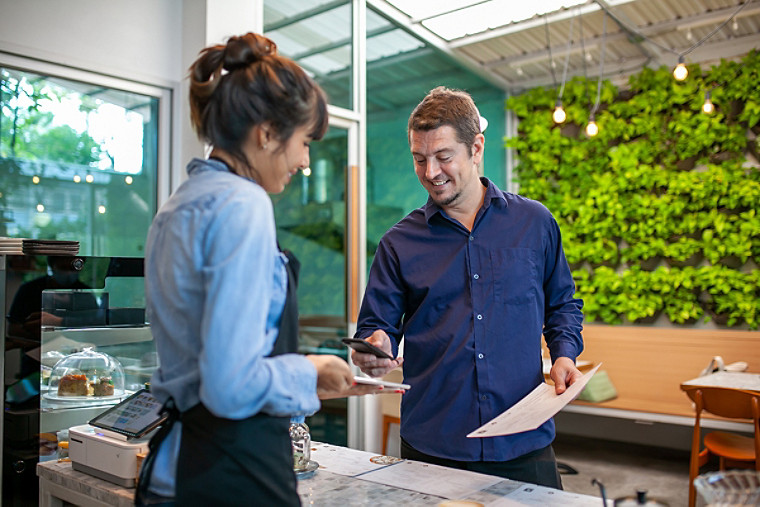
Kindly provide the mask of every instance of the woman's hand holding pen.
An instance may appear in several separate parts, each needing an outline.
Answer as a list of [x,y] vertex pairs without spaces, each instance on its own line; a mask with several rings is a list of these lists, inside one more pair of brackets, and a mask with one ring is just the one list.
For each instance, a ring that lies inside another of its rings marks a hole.
[[[403,358],[389,359],[381,358],[369,353],[365,353],[353,350],[351,356],[353,363],[359,367],[363,372],[372,377],[382,377],[403,363]],[[392,351],[390,337],[382,330],[377,329],[371,336],[366,339],[366,341],[376,346],[390,355],[392,355]]]

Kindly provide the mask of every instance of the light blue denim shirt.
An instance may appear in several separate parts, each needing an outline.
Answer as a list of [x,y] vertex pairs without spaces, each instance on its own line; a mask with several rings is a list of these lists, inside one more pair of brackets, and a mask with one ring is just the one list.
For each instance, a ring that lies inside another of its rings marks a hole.
[[[287,290],[286,258],[278,251],[272,202],[262,187],[254,182],[231,173],[224,164],[215,160],[193,159],[187,167],[189,177],[160,209],[148,233],[145,274],[147,311],[160,362],[151,380],[151,391],[162,402],[172,397],[180,411],[186,411],[200,402],[217,417],[239,420],[262,412],[275,416],[303,416],[315,412],[320,406],[316,393],[316,370],[308,359],[296,353],[267,358],[278,335],[278,322],[283,309]],[[151,491],[166,496],[173,496],[176,465],[180,442],[181,424],[177,423],[159,450],[153,472]]]

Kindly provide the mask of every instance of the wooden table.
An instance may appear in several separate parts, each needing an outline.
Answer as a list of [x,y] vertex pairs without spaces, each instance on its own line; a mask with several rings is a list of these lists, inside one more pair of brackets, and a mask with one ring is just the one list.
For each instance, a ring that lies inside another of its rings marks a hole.
[[733,372],[721,371],[686,381],[681,383],[681,390],[691,387],[698,387],[702,386],[709,387],[720,387],[754,391],[760,391],[760,374],[747,372]]

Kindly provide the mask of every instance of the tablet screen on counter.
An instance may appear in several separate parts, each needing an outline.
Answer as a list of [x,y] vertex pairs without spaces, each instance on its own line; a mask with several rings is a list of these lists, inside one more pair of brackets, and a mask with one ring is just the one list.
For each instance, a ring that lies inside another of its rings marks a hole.
[[142,437],[160,425],[167,417],[167,413],[162,411],[162,404],[146,389],[141,389],[120,403],[102,413],[90,421],[90,425],[135,438]]

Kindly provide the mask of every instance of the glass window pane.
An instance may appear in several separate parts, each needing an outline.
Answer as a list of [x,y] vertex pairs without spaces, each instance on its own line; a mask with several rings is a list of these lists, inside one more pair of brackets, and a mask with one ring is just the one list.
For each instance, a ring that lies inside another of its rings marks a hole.
[[142,256],[147,229],[156,210],[158,122],[158,98],[9,68],[0,67],[0,232],[0,236],[80,241],[80,255],[105,255]]
[[[273,196],[278,239],[281,248],[292,252],[300,260],[300,272],[298,280],[298,296],[300,331],[299,352],[314,354],[334,354],[347,360],[347,349],[340,340],[347,335],[346,300],[346,249],[345,245],[346,213],[345,195],[348,142],[347,130],[331,127],[322,140],[311,144],[310,155],[311,165],[308,171],[296,173],[283,193]],[[323,400],[321,410],[307,419],[313,440],[347,446],[347,404],[345,399]]]
[[327,94],[330,104],[349,109],[353,108],[352,79],[352,9],[350,1],[342,2],[319,0],[302,0],[298,1],[264,0],[264,33],[276,43],[280,53],[293,59],[307,71],[320,84]]
[[489,125],[485,133],[486,141],[483,173],[501,188],[505,188],[505,157],[503,145],[504,127],[504,93],[437,50],[400,29],[390,29],[379,14],[368,8],[367,19],[375,28],[368,31],[367,46],[367,177],[366,181],[367,251],[367,270],[371,265],[378,243],[386,231],[411,211],[425,204],[428,195],[416,177],[407,137],[407,121],[413,109],[431,89],[440,85],[463,90],[471,94],[483,116],[488,119]]
[[[345,323],[346,296],[345,291],[345,200],[344,195],[347,158],[347,131],[331,127],[321,141],[312,143],[310,151],[311,166],[308,171],[296,173],[283,193],[272,196],[274,204],[280,246],[293,252],[301,263],[298,292],[299,300],[299,314],[305,317],[315,315],[336,317],[340,321]],[[345,347],[340,343],[339,349],[345,353]]]

